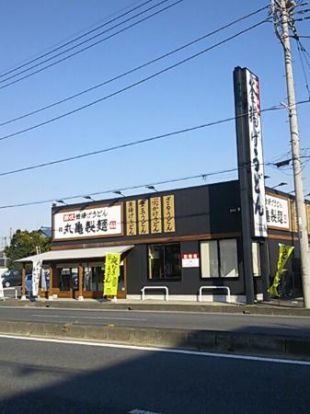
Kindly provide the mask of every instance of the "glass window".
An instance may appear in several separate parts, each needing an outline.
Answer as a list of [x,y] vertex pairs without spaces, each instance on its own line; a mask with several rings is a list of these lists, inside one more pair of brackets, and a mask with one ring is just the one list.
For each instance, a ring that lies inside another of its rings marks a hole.
[[200,248],[201,264],[201,278],[234,277],[239,277],[238,264],[237,241],[236,239],[226,239],[224,240],[216,240],[201,242]]
[[253,271],[253,275],[257,277],[257,276],[261,276],[261,272],[260,253],[260,246],[258,242],[253,242],[252,245]]
[[99,291],[103,291],[104,268],[102,265],[100,266],[88,266],[84,267],[84,290],[89,291],[95,292]]
[[149,279],[157,280],[170,279],[181,279],[181,264],[180,243],[177,244],[157,245],[153,245],[149,246],[148,254],[149,262]]
[[218,277],[219,277],[218,258],[218,254],[217,241],[209,241],[205,242],[201,242],[201,274],[203,278]]
[[60,291],[68,291],[71,289],[77,290],[78,288],[78,268],[76,267],[64,267],[64,265],[58,265],[57,268],[58,275],[59,281],[59,287]]
[[221,277],[239,277],[238,270],[238,263],[237,246],[237,242],[234,238],[229,240],[219,240],[220,260],[220,273]]
[[59,285],[60,291],[69,291],[70,289],[70,268],[61,268],[63,269],[59,269]]

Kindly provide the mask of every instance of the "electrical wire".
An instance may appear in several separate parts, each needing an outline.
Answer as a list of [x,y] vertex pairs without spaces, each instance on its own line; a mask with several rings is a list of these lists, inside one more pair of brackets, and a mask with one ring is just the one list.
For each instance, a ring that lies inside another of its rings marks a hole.
[[229,168],[231,169],[220,170],[206,173],[178,178],[170,179],[144,184],[140,184],[138,185],[106,190],[90,193],[83,195],[75,195],[63,197],[59,197],[50,199],[35,201],[14,204],[10,204],[2,206],[0,206],[0,210],[17,207],[22,207],[41,204],[52,203],[57,199],[66,200],[70,200],[82,198],[86,196],[94,196],[102,194],[114,193],[120,193],[125,191],[136,190],[141,188],[145,188],[151,186],[155,186],[174,183],[179,182],[191,180],[199,178],[205,180],[206,177],[214,176],[238,171],[238,168]]
[[[0,172],[0,177],[37,169],[45,167],[64,163],[105,153],[110,152],[155,141],[161,140],[165,138],[169,138],[174,136],[183,134],[203,129],[209,127],[218,125],[237,120],[242,117],[248,115],[248,113],[245,113],[238,116],[234,116],[198,125],[178,130],[171,131],[166,133],[150,137],[127,142],[127,143],[117,145],[109,147],[64,158],[52,161],[42,163],[20,168],[13,170],[2,172]],[[272,111],[277,110],[282,110],[284,109],[282,105],[278,105],[263,109],[259,112],[263,113]],[[302,101],[295,103],[298,104],[309,103],[310,101]]]
[[308,77],[306,72],[305,65],[303,57],[303,53],[301,48],[300,45],[300,41],[297,41],[297,47],[300,61],[303,74],[305,83],[306,89],[308,93],[308,97],[310,101],[310,90],[309,86]]
[[50,104],[29,112],[8,120],[0,123],[0,127],[10,124],[17,121],[39,113],[52,108],[66,102],[90,92],[124,77],[159,61],[193,45],[236,24],[265,10],[269,6],[266,6],[230,22],[189,42],[162,55],[135,67],[129,70],[107,80],[67,97]]
[[[155,182],[147,183],[131,186],[124,187],[113,189],[99,191],[85,194],[81,194],[62,197],[59,197],[42,200],[11,204],[0,206],[0,210],[19,207],[23,207],[42,204],[52,203],[56,200],[60,200],[65,201],[72,200],[76,199],[85,198],[85,196],[93,196],[105,194],[117,194],[122,193],[125,191],[130,191],[144,188],[143,189],[147,188],[151,186],[156,186],[197,179],[201,179],[205,181],[208,177],[230,173],[239,171],[237,167],[234,168],[224,169],[195,175],[178,178],[164,180]],[[263,165],[267,166],[274,165],[268,162]],[[246,164],[252,164],[251,162]]]
[[[104,38],[99,40],[94,43],[83,48],[60,59],[55,62],[53,62],[46,66],[22,77],[16,80],[14,80],[4,85],[0,86],[0,90],[17,83],[32,76],[45,70],[69,59],[101,43],[114,37],[119,34],[124,32],[153,17],[171,8],[184,1],[185,0],[178,0],[173,3],[131,24]],[[127,22],[133,19],[170,0],[163,0],[155,5],[139,13],[112,27],[107,29],[103,32],[96,35],[91,38],[77,44],[68,49],[57,54],[22,71],[7,78],[0,81],[0,85],[1,84],[43,64],[74,49],[99,36],[114,29]]]
[[60,44],[48,51],[43,53],[36,57],[29,60],[29,59],[25,62],[16,67],[12,68],[1,74],[0,73],[0,78],[1,78],[10,74],[41,59],[52,54],[53,53],[69,45],[102,28],[127,15],[149,3],[155,0],[148,0],[141,3],[137,6],[131,9],[126,12],[119,15],[99,25],[97,25],[91,29],[83,32],[77,36],[70,40]]
[[269,19],[266,19],[256,24],[249,27],[215,44],[196,53],[173,64],[138,81],[133,83],[110,94],[104,96],[89,103],[67,112],[27,128],[0,137],[0,141],[6,140],[13,137],[17,136],[36,129],[43,126],[54,122],[85,109],[104,101],[120,94],[146,82],[159,76],[173,69],[198,57],[199,57],[213,49],[224,44],[253,29],[269,21]]

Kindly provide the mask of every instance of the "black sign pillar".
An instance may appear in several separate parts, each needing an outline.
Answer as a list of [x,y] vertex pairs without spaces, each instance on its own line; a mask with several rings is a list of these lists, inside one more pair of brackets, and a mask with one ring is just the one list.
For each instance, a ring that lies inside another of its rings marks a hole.
[[240,191],[242,230],[243,271],[245,287],[246,299],[247,304],[253,304],[255,296],[254,294],[253,271],[252,244],[252,240],[251,236],[252,230],[252,223],[251,216],[252,212],[251,193],[251,172],[250,159],[249,138],[247,94],[247,90],[245,69],[238,67],[233,72],[234,82],[235,110],[236,120],[237,149],[238,157],[238,168]]

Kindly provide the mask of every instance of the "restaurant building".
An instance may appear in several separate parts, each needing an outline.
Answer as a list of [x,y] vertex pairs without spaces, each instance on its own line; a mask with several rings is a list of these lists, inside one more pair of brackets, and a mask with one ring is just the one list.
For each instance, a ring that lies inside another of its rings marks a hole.
[[[138,299],[145,294],[149,297],[164,297],[173,300],[195,300],[204,298],[251,303],[258,299],[266,298],[270,280],[275,274],[278,258],[278,243],[294,246],[293,254],[286,264],[286,277],[281,279],[288,283],[288,290],[294,292],[301,289],[295,200],[290,195],[266,188],[265,181],[261,123],[261,109],[258,77],[247,68],[235,67],[234,74],[235,115],[238,163],[238,180],[101,201],[96,201],[52,208],[52,251],[20,260],[25,263],[32,261],[35,274],[42,264],[49,269],[49,286],[46,295],[50,298],[102,298],[105,269],[105,256],[109,253],[121,253],[121,268],[117,294],[119,298]],[[307,207],[308,231],[310,214],[308,203]],[[25,282],[23,282],[23,297],[25,294]]]
[[[117,298],[141,299],[142,291],[149,298],[196,301],[200,299],[228,301],[242,303],[246,302],[246,283],[252,282],[256,300],[263,299],[264,281],[274,276],[278,255],[278,242],[295,246],[294,254],[288,263],[286,279],[295,291],[301,288],[298,262],[296,208],[292,196],[266,188],[266,213],[268,229],[267,239],[252,238],[252,274],[245,274],[239,180],[166,191],[150,193],[101,201],[92,201],[52,208],[52,251],[20,260],[24,263],[40,263],[49,270],[49,286],[39,290],[40,294],[50,299],[63,298],[83,299],[88,298],[98,299],[103,298],[105,255],[117,252],[121,254],[121,266]],[[262,256],[262,250],[262,245],[267,245],[267,256]],[[25,294],[25,284],[23,280],[23,294]],[[308,219],[310,208],[307,204]]]

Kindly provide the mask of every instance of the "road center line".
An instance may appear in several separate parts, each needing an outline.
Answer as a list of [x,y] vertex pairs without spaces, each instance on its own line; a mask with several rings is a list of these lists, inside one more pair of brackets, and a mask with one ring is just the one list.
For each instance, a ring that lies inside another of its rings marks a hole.
[[114,317],[108,316],[110,317],[100,316],[87,316],[67,315],[49,315],[33,314],[29,316],[41,318],[63,318],[63,319],[67,318],[76,320],[80,319],[84,319],[91,320],[89,319],[101,320],[110,320],[108,321],[114,320],[135,321],[146,321],[146,319],[140,318],[136,318],[118,317]]
[[260,362],[282,364],[293,365],[310,366],[310,361],[286,359],[282,359],[245,355],[212,353],[208,352],[194,351],[179,349],[171,349],[156,347],[149,347],[139,346],[108,343],[83,341],[75,340],[35,337],[29,337],[17,335],[0,334],[0,338],[13,339],[42,342],[57,343],[86,346],[100,347],[105,348],[126,349],[150,352],[157,352],[177,354],[205,357],[233,359]]

